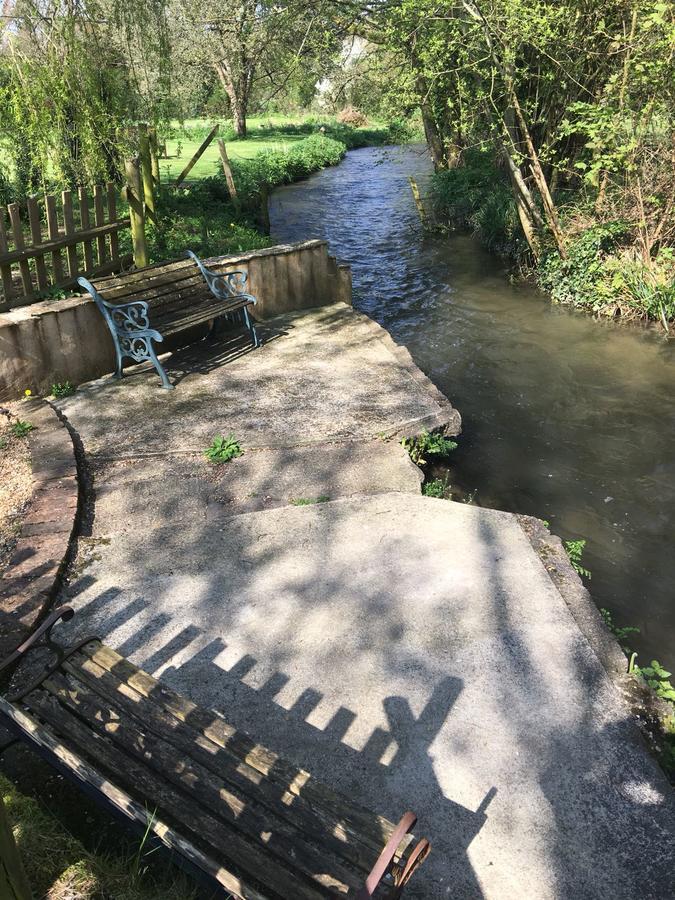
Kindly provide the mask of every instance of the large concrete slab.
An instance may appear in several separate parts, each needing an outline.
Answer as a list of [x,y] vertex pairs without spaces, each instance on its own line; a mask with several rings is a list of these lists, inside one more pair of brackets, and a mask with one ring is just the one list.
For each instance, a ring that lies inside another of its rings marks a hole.
[[450,433],[459,432],[459,414],[414,364],[406,350],[396,345],[384,329],[347,305],[340,303],[276,318],[260,327],[266,345],[254,351],[240,339],[227,338],[180,351],[167,360],[168,372],[177,387],[174,391],[162,390],[156,373],[146,367],[119,382],[106,378],[83,385],[74,396],[57,402],[81,437],[87,453],[110,458],[151,452],[200,451],[218,434],[233,432],[246,448],[285,447],[420,433],[421,429],[448,426]]
[[216,523],[188,514],[176,525],[136,528],[122,517],[108,516],[97,522],[90,560],[68,590],[81,633],[96,631],[125,655],[195,699],[221,710],[228,720],[329,783],[391,818],[408,807],[417,810],[435,851],[411,885],[410,897],[511,900],[559,898],[666,898],[672,896],[674,808],[672,794],[655,762],[649,757],[614,688],[513,515],[401,492],[370,497],[233,515]]

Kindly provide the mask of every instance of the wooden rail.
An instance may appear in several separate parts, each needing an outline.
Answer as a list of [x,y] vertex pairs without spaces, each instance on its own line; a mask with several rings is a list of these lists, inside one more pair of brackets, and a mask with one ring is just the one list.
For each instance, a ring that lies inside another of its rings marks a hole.
[[49,295],[49,291],[72,288],[80,275],[100,275],[118,271],[131,263],[131,255],[120,255],[119,232],[130,227],[130,218],[119,218],[117,212],[117,188],[112,182],[105,186],[95,185],[91,198],[84,187],[79,187],[75,196],[72,191],[62,191],[59,204],[56,196],[48,195],[43,198],[31,197],[24,204],[12,203],[5,210],[0,207],[0,312],[35,302]]

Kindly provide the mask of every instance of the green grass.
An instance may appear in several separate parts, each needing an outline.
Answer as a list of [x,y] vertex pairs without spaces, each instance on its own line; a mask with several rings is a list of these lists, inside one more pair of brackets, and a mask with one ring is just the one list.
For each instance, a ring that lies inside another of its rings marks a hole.
[[196,891],[186,877],[164,859],[156,872],[150,872],[142,849],[135,851],[131,849],[126,853],[90,852],[55,818],[36,801],[19,793],[12,783],[0,774],[0,789],[26,874],[33,890],[33,897],[54,900],[101,900],[108,897],[117,900],[196,900]]
[[[309,117],[274,116],[248,118],[248,136],[242,140],[235,138],[228,120],[189,119],[182,123],[171,122],[172,136],[166,139],[167,159],[160,159],[160,169],[163,179],[174,179],[180,174],[216,122],[220,124],[219,136],[225,140],[229,159],[250,160],[261,152],[285,150],[314,133],[318,133],[322,122]],[[216,175],[222,171],[216,136],[188,175],[188,180],[196,180]],[[387,126],[379,122],[372,125],[351,131],[365,135],[369,132],[385,131]],[[330,135],[331,120],[325,119],[325,123]],[[180,148],[180,156],[176,155]],[[293,133],[295,127],[298,131]]]

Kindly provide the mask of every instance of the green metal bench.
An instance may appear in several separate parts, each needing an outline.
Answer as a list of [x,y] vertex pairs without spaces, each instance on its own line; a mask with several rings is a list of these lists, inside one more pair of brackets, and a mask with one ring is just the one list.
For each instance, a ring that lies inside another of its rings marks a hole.
[[399,898],[405,884],[430,851],[427,839],[417,840],[410,834],[417,817],[407,812],[397,825],[336,793],[311,776],[230,726],[219,713],[200,707],[162,684],[93,637],[66,650],[49,638],[54,623],[72,618],[73,610],[66,606],[52,613],[28,640],[0,666],[0,671],[14,666],[43,638],[55,657],[37,677],[12,696],[0,697],[0,721],[89,794],[175,854],[177,862],[215,885],[220,895],[233,895],[241,900],[313,900],[338,897],[365,900],[372,897]]
[[191,251],[187,251],[188,260],[178,260],[131,271],[97,282],[97,287],[84,277],[78,278],[78,283],[91,295],[105,319],[114,341],[116,360],[115,378],[123,376],[123,359],[128,358],[137,363],[145,361],[151,362],[160,376],[164,389],[174,388],[159,360],[152,342],[162,342],[165,337],[207,322],[213,322],[212,331],[220,319],[238,320],[248,329],[254,348],[261,345],[249,311],[250,307],[256,304],[256,298],[244,291],[247,280],[246,272],[227,270],[227,258],[213,259],[209,268]]

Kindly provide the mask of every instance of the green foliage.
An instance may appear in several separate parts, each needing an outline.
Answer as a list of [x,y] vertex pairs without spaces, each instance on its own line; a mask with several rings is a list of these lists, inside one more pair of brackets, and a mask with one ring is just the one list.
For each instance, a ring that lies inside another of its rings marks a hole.
[[186,184],[178,190],[162,192],[158,206],[159,216],[158,228],[149,230],[150,258],[156,260],[181,256],[187,247],[202,256],[216,255],[260,249],[270,245],[271,241],[257,230],[256,220],[259,215],[262,188],[270,188],[302,178],[323,167],[337,164],[346,152],[343,144],[320,135],[315,135],[294,144],[290,149],[264,152],[250,159],[232,159],[232,168],[238,192],[239,205],[236,209],[231,202],[225,179],[222,174]]
[[70,396],[75,393],[75,388],[70,381],[66,380],[67,381],[53,383],[51,389],[52,395],[57,398],[62,398]]
[[601,608],[600,612],[605,624],[615,637],[619,643],[626,656],[630,658],[631,651],[626,641],[629,635],[641,633],[638,627],[628,626],[620,627],[616,625],[610,612],[605,608]]
[[11,431],[14,436],[22,438],[28,435],[36,427],[29,422],[21,420],[17,420],[11,427]]
[[582,566],[581,563],[586,543],[586,539],[578,539],[576,540],[569,540],[564,542],[564,546],[572,566],[578,574],[591,580],[591,572]]
[[[659,699],[671,704],[675,704],[675,689],[670,680],[672,673],[666,670],[658,660],[652,660],[649,666],[641,667],[636,664],[637,655],[625,641],[630,634],[640,634],[640,628],[628,626],[620,627],[616,625],[610,612],[606,609],[601,609],[600,612],[605,623],[620,644],[622,650],[628,659],[628,674],[642,678]],[[675,778],[675,715],[658,716],[658,723],[660,734],[656,743],[656,749],[662,766],[671,779]]]
[[432,179],[431,192],[437,218],[449,223],[451,227],[469,230],[476,234],[487,247],[495,252],[514,258],[522,256],[528,249],[523,239],[511,188],[506,174],[496,167],[493,152],[470,150],[465,152],[462,166],[437,171]]
[[664,246],[647,267],[639,256],[625,250],[625,245],[630,240],[631,228],[627,223],[611,222],[588,228],[568,245],[568,258],[564,260],[555,252],[549,252],[540,262],[537,273],[540,286],[549,292],[554,302],[582,307],[599,314],[660,321],[667,328],[669,323],[675,320],[675,263],[672,249]]
[[435,478],[422,484],[422,492],[423,496],[446,499],[451,499],[449,477],[449,472],[442,478]]
[[672,673],[668,671],[656,660],[652,660],[649,666],[639,667],[634,667],[633,672],[637,675],[641,675],[646,681],[660,699],[675,703],[675,689],[669,679],[672,677]]
[[457,446],[455,442],[438,432],[429,433],[425,429],[420,435],[414,438],[404,438],[401,442],[402,445],[408,452],[412,461],[418,465],[424,465],[427,461],[427,456],[447,457]]
[[315,498],[296,498],[291,500],[291,504],[295,506],[305,506],[318,504],[328,502],[331,498],[327,495],[321,495]]
[[212,463],[219,465],[228,462],[234,458],[243,455],[243,451],[235,438],[233,433],[229,433],[228,437],[218,436],[213,439],[212,443],[204,452],[205,457]]

